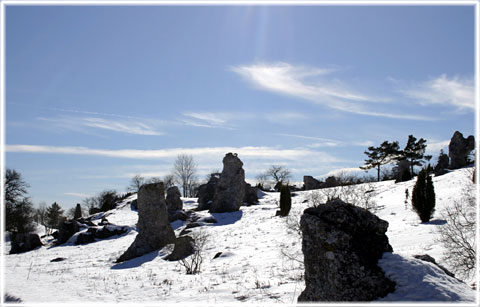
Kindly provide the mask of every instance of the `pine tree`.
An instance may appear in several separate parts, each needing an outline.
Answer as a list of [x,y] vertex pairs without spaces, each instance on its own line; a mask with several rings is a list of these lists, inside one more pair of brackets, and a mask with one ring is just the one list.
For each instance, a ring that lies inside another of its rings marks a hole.
[[75,219],[81,218],[82,217],[82,213],[81,206],[80,204],[77,204],[75,209],[74,218]]
[[29,198],[26,196],[29,185],[23,180],[21,174],[13,169],[7,168],[5,174],[4,188],[5,222],[5,230],[14,233],[27,233],[35,230],[34,218],[35,212],[33,205]]
[[399,150],[399,146],[397,141],[391,143],[385,140],[379,147],[370,146],[367,151],[363,152],[369,157],[365,161],[365,166],[361,166],[360,168],[366,170],[374,168],[377,168],[377,181],[380,181],[380,170],[381,166],[390,163],[398,154]]
[[290,190],[288,185],[281,185],[280,190],[280,216],[288,216],[289,213],[291,208],[291,195]]
[[407,160],[410,165],[410,171],[413,177],[414,173],[414,166],[421,166],[423,163],[422,159],[426,159],[430,160],[431,156],[426,156],[425,153],[426,146],[426,139],[420,138],[417,142],[417,138],[409,134],[407,143],[404,149],[400,153],[398,160]]
[[412,195],[412,207],[419,217],[423,223],[428,222],[433,216],[435,209],[435,194],[432,179],[425,169],[422,169],[418,175],[416,184],[413,188]]
[[64,211],[55,201],[52,205],[47,208],[46,219],[46,223],[50,229],[57,229],[60,222],[63,218],[63,213]]

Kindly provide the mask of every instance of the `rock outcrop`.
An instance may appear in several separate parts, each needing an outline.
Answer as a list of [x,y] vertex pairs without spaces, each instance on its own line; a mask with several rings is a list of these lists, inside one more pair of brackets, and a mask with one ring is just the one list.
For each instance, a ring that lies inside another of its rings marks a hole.
[[169,212],[172,212],[183,209],[183,203],[180,197],[181,197],[180,191],[179,191],[178,187],[174,186],[167,189],[166,202],[167,208]]
[[164,194],[163,183],[144,184],[140,189],[138,193],[138,199],[137,203],[138,209],[138,217],[137,228],[138,234],[129,248],[118,258],[116,262],[122,262],[145,254],[161,248],[168,244],[175,242],[175,234],[168,221],[168,216]]
[[245,184],[245,193],[244,197],[243,202],[245,205],[249,206],[253,205],[258,204],[258,192],[257,188],[251,186],[250,184],[246,183]]
[[242,161],[237,156],[237,154],[227,153],[223,160],[223,169],[218,182],[215,188],[215,192],[213,201],[208,212],[213,212],[217,213],[238,211],[243,203],[245,192],[245,174],[242,167],[243,165]]
[[475,139],[473,135],[471,135],[466,139],[462,136],[464,135],[457,130],[452,137],[449,146],[450,169],[457,169],[463,167],[467,165],[467,158],[469,154],[475,147]]
[[26,252],[30,251],[34,249],[43,245],[38,234],[32,233],[22,234],[24,233],[11,233],[10,238],[11,243],[11,247],[10,254],[14,254]]
[[382,220],[366,210],[346,203],[340,200],[333,200],[317,207],[306,209],[301,217],[302,249],[304,257],[306,289],[299,296],[298,301],[369,301],[385,296],[394,290],[395,284],[386,277],[377,263],[384,252],[392,252],[386,233],[388,226],[388,222]]
[[324,183],[318,180],[311,176],[304,176],[303,178],[304,186],[304,190],[309,190],[318,189],[322,188]]

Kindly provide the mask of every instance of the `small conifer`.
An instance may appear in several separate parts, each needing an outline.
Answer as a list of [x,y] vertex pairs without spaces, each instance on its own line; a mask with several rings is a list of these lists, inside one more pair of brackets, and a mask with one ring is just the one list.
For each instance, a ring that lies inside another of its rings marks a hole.
[[280,190],[280,215],[282,216],[286,216],[289,214],[291,207],[291,193],[288,185],[281,185]]
[[430,221],[433,216],[435,209],[435,195],[434,188],[431,176],[428,174],[426,169],[423,169],[418,175],[416,184],[413,188],[412,195],[412,207],[419,217],[423,223]]

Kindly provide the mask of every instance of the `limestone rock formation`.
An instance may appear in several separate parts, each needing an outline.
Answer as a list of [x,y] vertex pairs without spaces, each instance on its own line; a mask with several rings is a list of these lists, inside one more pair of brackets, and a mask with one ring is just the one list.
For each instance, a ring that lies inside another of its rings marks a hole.
[[304,190],[309,190],[318,189],[322,188],[323,182],[320,181],[311,176],[304,176],[303,178],[304,186]]
[[181,197],[180,191],[179,191],[178,187],[174,186],[167,189],[166,202],[167,208],[169,212],[172,212],[183,209],[183,203],[180,197]]
[[146,184],[141,187],[138,193],[138,199],[137,203],[138,209],[138,217],[137,228],[138,234],[129,248],[118,258],[116,262],[122,262],[145,254],[161,248],[166,245],[175,242],[175,234],[168,221],[168,216],[164,194],[163,183],[156,183]]
[[452,137],[449,145],[450,169],[457,169],[463,167],[467,165],[467,159],[468,155],[475,147],[475,139],[473,135],[471,135],[466,139],[462,136],[464,135],[457,130]]
[[214,198],[209,211],[218,213],[223,212],[229,212],[238,211],[243,203],[245,192],[245,174],[242,167],[243,165],[242,161],[237,156],[237,154],[227,153],[223,160],[223,169],[218,182],[216,185],[215,190]]
[[393,252],[385,234],[388,227],[388,222],[382,220],[366,210],[346,203],[340,200],[333,200],[317,207],[306,209],[301,217],[302,243],[302,249],[304,257],[306,289],[299,296],[298,301],[370,301],[379,297],[383,297],[394,290],[395,283],[386,278],[381,268],[376,265],[384,252]]
[[25,234],[21,233],[12,233],[10,236],[11,243],[11,247],[10,254],[14,254],[21,253],[33,250],[34,249],[43,245],[38,234],[30,233]]

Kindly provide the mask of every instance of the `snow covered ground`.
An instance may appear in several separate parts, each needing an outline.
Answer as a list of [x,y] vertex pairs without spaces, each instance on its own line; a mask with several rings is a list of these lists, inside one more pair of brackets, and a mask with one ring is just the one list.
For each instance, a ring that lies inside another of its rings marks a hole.
[[[68,243],[54,247],[48,244],[36,250],[24,254],[8,255],[10,244],[6,242],[3,253],[3,266],[4,290],[10,295],[21,298],[24,303],[47,303],[129,302],[163,304],[181,303],[202,304],[220,303],[225,304],[245,302],[251,304],[294,304],[304,288],[302,258],[300,237],[294,228],[286,226],[298,221],[301,213],[309,204],[305,202],[315,191],[295,192],[289,219],[275,216],[279,193],[266,193],[256,206],[242,207],[240,211],[230,213],[212,214],[218,222],[191,229],[207,234],[209,239],[206,245],[201,273],[194,275],[185,275],[185,268],[178,262],[170,262],[162,259],[168,252],[166,248],[120,264],[113,263],[128,247],[136,236],[137,212],[132,210],[127,202],[135,199],[135,195],[125,201],[118,208],[107,213],[109,222],[133,228],[127,234],[88,244],[76,246]],[[461,169],[434,179],[437,205],[434,220],[423,225],[410,207],[405,206],[405,189],[409,189],[410,195],[415,180],[398,184],[388,181],[373,184],[378,216],[389,222],[388,237],[395,253],[386,253],[379,263],[388,276],[397,283],[396,291],[378,301],[383,302],[458,302],[474,304],[477,300],[477,292],[471,289],[468,285],[446,275],[436,266],[413,258],[412,255],[428,253],[440,263],[445,248],[434,238],[438,237],[437,229],[445,222],[441,218],[442,209],[456,199],[460,198],[462,186],[471,176],[471,169]],[[184,199],[184,209],[197,208],[196,199]],[[171,223],[177,235],[186,226],[182,221]],[[65,261],[49,262],[57,257],[64,257]],[[211,216],[208,212],[202,211],[198,215]],[[223,253],[217,258],[213,259],[218,252]]]

